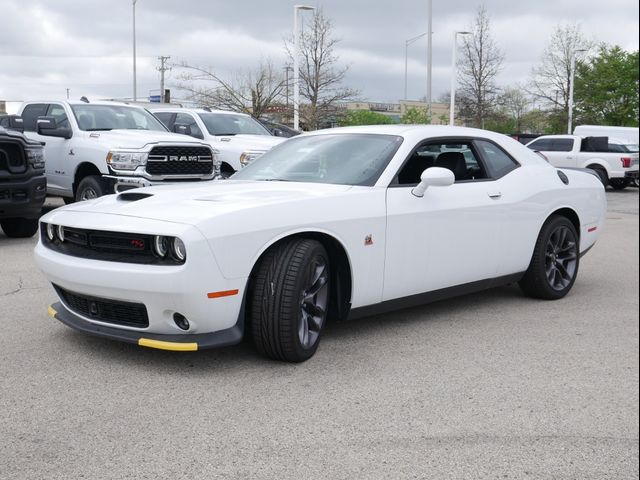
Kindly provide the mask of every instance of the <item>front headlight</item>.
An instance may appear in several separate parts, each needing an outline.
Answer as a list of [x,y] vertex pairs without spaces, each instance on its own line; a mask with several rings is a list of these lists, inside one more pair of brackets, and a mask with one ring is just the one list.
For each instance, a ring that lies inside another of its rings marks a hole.
[[139,166],[146,165],[148,156],[148,153],[119,150],[112,150],[107,154],[106,161],[113,169],[120,170],[134,170]]
[[240,156],[239,161],[240,159],[240,164],[244,167],[258,158],[264,154],[266,152],[260,151],[244,151]]
[[30,148],[25,149],[27,160],[31,163],[32,167],[37,169],[41,169],[45,167],[44,149],[40,147]]

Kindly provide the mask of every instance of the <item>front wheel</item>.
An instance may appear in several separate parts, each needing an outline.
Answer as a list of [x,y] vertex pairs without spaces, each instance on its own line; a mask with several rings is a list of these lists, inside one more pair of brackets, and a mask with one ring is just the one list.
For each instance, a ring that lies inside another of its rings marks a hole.
[[524,293],[535,298],[548,299],[558,299],[564,297],[571,289],[577,276],[579,264],[579,254],[578,237],[575,227],[565,216],[552,215],[543,226],[538,237],[529,267],[519,284]]
[[94,199],[104,195],[106,191],[102,177],[95,175],[90,175],[82,179],[78,185],[75,197],[75,201],[81,201]]
[[28,238],[33,236],[38,231],[38,219],[16,218],[8,218],[0,220],[0,226],[8,238]]
[[322,244],[314,240],[301,238],[287,241],[278,246],[264,256],[253,279],[249,297],[249,319],[253,341],[259,352],[273,359],[292,362],[302,362],[313,356],[318,347],[328,310],[330,286],[330,264],[328,255]]

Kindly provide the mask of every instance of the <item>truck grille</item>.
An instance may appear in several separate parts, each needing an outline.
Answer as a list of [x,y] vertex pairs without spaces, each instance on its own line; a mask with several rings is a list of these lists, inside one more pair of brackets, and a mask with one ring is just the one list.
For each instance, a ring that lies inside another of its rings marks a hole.
[[146,169],[147,173],[151,175],[170,175],[178,177],[188,175],[209,175],[213,173],[214,169],[213,155],[209,148],[201,146],[158,146],[151,149],[148,158]]
[[57,293],[66,306],[73,312],[98,321],[109,323],[140,328],[146,328],[149,324],[147,311],[145,305],[140,303],[124,302],[84,295],[67,290],[54,284],[54,287]]
[[0,172],[8,172],[15,174],[24,173],[27,168],[27,163],[22,149],[18,143],[10,142],[0,142]]

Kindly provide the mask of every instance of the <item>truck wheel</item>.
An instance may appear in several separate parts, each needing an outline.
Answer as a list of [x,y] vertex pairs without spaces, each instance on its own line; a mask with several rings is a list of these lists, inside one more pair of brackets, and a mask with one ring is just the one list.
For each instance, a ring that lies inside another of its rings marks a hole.
[[609,184],[616,190],[622,190],[626,188],[630,183],[629,179],[621,178],[615,178],[609,180]]
[[102,178],[96,175],[92,175],[83,178],[80,182],[77,189],[75,197],[75,201],[81,201],[94,199],[102,196],[106,193],[104,184]]
[[579,264],[579,256],[578,237],[575,227],[566,217],[553,215],[544,224],[537,239],[530,265],[524,276],[518,284],[526,295],[537,298],[553,300],[564,297],[571,289],[577,276]]
[[285,242],[266,254],[263,258],[254,277],[248,299],[249,307],[248,311],[252,337],[255,345],[259,352],[273,359],[292,362],[301,362],[311,358],[317,349],[328,311],[329,297],[330,264],[328,255],[323,245],[314,240],[298,238]]
[[75,198],[73,197],[62,197],[63,201],[64,201],[65,205],[67,205],[71,204],[75,202]]
[[0,226],[6,235],[7,237],[16,238],[26,238],[31,237],[38,231],[38,219],[14,218],[8,218],[0,220]]
[[590,166],[586,168],[589,168],[595,171],[598,176],[599,176],[600,180],[606,189],[606,188],[609,183],[609,181],[607,173],[603,168],[597,166],[593,167]]

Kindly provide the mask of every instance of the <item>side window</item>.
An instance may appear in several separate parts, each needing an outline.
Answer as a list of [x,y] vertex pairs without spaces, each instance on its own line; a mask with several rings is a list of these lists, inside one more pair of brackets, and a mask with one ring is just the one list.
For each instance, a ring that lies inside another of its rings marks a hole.
[[433,167],[447,168],[453,172],[456,182],[470,181],[483,179],[488,177],[472,146],[471,141],[467,140],[463,141],[451,140],[452,141],[431,142],[421,145],[411,154],[397,175],[397,185],[415,185],[419,183],[421,174],[425,169]]
[[627,149],[622,145],[609,143],[608,146],[608,151],[612,153],[626,153]]
[[567,152],[573,151],[574,140],[569,138],[562,138],[560,139],[553,139],[551,147],[552,147],[550,151]]
[[170,128],[172,116],[176,115],[170,112],[158,112],[156,113],[152,113],[166,126],[164,127]]
[[177,113],[176,118],[174,124],[187,125],[191,128],[191,136],[198,138],[204,138],[203,134],[192,115],[184,113]]
[[64,108],[60,105],[55,104],[51,104],[48,111],[47,115],[55,117],[56,123],[57,128],[69,128],[69,122]]
[[539,151],[550,151],[551,143],[550,139],[539,139],[541,140],[537,140],[532,143],[528,145],[528,148]]
[[483,140],[478,140],[476,144],[480,153],[484,159],[485,163],[493,178],[500,178],[516,168],[517,168],[518,164],[498,146],[490,142]]
[[44,104],[28,104],[24,109],[21,115],[23,119],[25,132],[26,131],[36,132],[36,128],[37,118],[44,115],[45,117],[48,105]]

